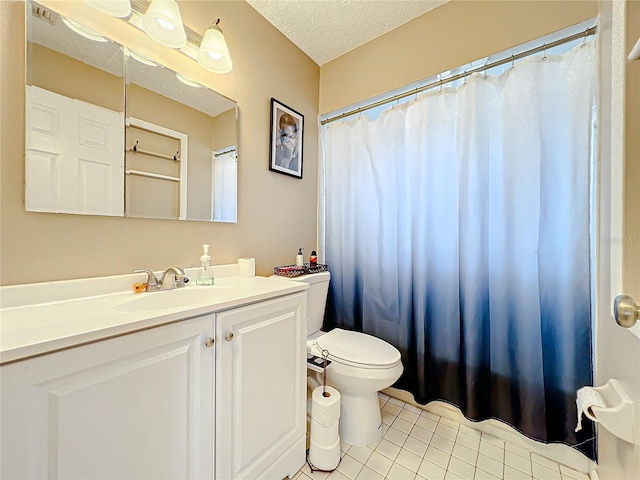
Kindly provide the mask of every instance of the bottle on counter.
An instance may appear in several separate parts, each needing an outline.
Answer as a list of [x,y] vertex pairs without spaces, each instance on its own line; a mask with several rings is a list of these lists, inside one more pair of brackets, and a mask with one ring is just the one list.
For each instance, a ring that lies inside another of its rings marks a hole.
[[309,266],[312,267],[316,267],[317,265],[317,255],[315,250],[311,252],[309,259]]
[[296,265],[299,267],[303,267],[304,265],[303,249],[301,248],[299,248],[298,253],[296,259]]
[[214,285],[214,280],[213,267],[211,264],[211,258],[209,254],[209,244],[203,244],[203,254],[200,258],[201,266],[198,272],[196,281],[196,285],[201,286],[209,286]]

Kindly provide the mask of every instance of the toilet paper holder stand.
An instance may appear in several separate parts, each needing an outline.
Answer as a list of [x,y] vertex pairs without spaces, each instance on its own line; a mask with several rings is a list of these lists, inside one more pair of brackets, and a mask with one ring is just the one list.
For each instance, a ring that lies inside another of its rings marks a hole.
[[590,408],[596,420],[606,429],[614,435],[630,443],[634,443],[633,429],[635,424],[634,419],[634,403],[627,393],[619,380],[611,379],[606,383],[599,387],[592,388],[599,393],[607,404],[606,409],[595,405]]

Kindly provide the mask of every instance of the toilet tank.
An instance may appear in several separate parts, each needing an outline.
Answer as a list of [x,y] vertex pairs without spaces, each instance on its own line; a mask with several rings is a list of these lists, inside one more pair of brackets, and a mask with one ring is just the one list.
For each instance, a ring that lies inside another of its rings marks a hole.
[[319,273],[303,275],[289,279],[309,283],[309,288],[307,291],[307,336],[320,330],[323,323],[327,295],[330,278],[330,272],[321,272]]

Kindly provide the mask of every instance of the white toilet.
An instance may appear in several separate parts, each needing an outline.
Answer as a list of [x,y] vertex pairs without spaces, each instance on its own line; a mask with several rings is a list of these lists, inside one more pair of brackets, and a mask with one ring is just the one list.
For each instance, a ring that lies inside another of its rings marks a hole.
[[[314,274],[299,276],[292,279],[309,283],[307,311],[307,352],[320,357],[324,349],[329,352],[328,359],[332,362],[327,369],[327,383],[337,389],[341,395],[340,435],[342,440],[353,445],[368,445],[379,441],[383,432],[377,392],[392,385],[403,372],[400,353],[395,347],[376,337],[362,333],[337,328],[327,333],[321,331],[330,277],[329,271]],[[322,383],[322,374],[308,370],[309,379],[312,387]]]

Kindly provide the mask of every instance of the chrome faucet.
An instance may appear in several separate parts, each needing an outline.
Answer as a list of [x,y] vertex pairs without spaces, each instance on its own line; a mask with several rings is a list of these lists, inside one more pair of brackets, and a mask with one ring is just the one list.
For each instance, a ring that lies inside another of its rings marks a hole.
[[166,290],[166,289],[183,288],[188,281],[188,280],[183,269],[178,267],[171,267],[165,270],[160,281],[161,289]]
[[146,291],[149,292],[168,290],[178,288],[183,288],[188,281],[188,278],[182,268],[176,267],[170,267],[164,271],[160,280],[159,281],[154,272],[146,269],[134,269],[133,272],[138,273],[147,273],[147,286]]
[[146,292],[160,291],[160,285],[156,276],[152,271],[145,269],[134,269],[133,272],[136,273],[147,273],[147,279],[146,283],[147,285]]

